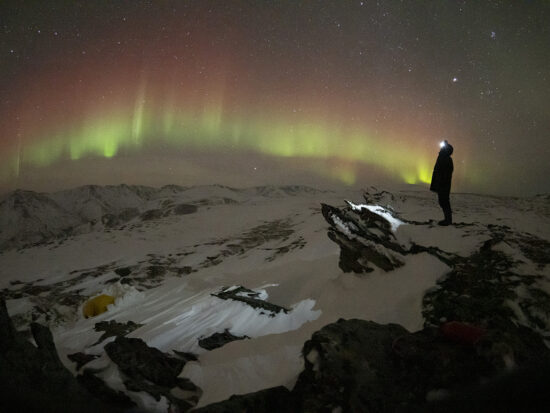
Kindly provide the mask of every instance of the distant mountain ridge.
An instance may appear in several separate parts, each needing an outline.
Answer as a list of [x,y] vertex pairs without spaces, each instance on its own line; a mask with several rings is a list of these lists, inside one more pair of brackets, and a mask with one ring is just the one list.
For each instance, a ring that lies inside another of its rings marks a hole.
[[168,185],[158,188],[145,186],[120,184],[104,186],[88,185],[52,193],[44,193],[25,190],[16,190],[4,196],[0,203],[0,251],[43,243],[75,234],[80,234],[115,227],[135,219],[147,220],[158,219],[172,215],[180,215],[195,212],[199,206],[227,203],[241,203],[253,197],[269,198],[313,194],[324,192],[310,187],[297,185],[279,186],[261,186],[239,189],[221,185],[211,185],[186,187],[175,185]]

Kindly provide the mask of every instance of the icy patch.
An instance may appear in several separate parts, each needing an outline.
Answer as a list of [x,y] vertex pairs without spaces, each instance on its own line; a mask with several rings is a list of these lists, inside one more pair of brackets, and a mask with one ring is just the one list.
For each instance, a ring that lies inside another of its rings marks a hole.
[[399,226],[404,225],[404,222],[396,218],[386,209],[382,207],[377,205],[355,204],[349,201],[348,202],[349,204],[354,211],[360,211],[365,208],[374,213],[382,217],[390,223],[392,232],[395,232]]

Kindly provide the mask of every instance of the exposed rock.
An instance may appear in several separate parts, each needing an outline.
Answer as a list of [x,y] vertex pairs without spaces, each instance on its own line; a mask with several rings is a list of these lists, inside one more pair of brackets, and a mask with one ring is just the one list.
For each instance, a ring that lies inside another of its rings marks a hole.
[[93,396],[111,406],[117,407],[121,409],[128,409],[134,407],[135,403],[126,395],[120,391],[116,391],[107,386],[101,379],[97,377],[89,370],[85,370],[83,374],[78,376],[77,377],[78,382],[92,394]]
[[402,254],[406,253],[403,247],[397,243],[391,229],[391,224],[381,216],[364,208],[359,211],[350,210],[342,210],[322,203],[322,214],[331,226],[328,235],[330,239],[338,244],[341,248],[339,266],[345,272],[351,272],[360,273],[373,271],[371,264],[385,271],[390,271],[403,265]]
[[402,374],[392,349],[393,342],[398,338],[409,333],[403,327],[393,324],[383,326],[372,322],[361,320],[341,320],[326,326],[314,334],[304,345],[303,351],[305,363],[305,368],[292,392],[299,400],[300,411],[317,412],[334,411],[340,409],[345,412],[370,412],[395,411],[403,401],[403,397],[409,398],[408,394],[403,394],[402,389],[396,385],[397,378]]
[[207,350],[212,350],[221,347],[226,344],[230,342],[238,340],[248,339],[251,337],[245,336],[236,336],[230,333],[228,329],[224,329],[226,330],[222,333],[215,333],[208,337],[199,339],[198,343],[200,347],[201,347]]
[[[200,394],[200,389],[188,380],[178,377],[185,363],[183,360],[167,355],[159,350],[148,346],[142,339],[119,337],[105,346],[105,351],[111,359],[127,377],[125,385],[129,391],[146,391],[159,401],[162,395],[181,410],[185,411],[195,405]],[[174,387],[183,390],[183,398],[176,397]]]
[[225,287],[218,293],[212,295],[221,299],[229,299],[242,302],[254,308],[265,310],[271,318],[280,312],[288,313],[290,310],[278,305],[272,304],[263,300],[259,299],[259,293],[253,291],[241,286],[236,287]]
[[147,275],[152,278],[154,278],[161,277],[165,275],[167,271],[166,267],[165,267],[161,265],[152,265],[147,268]]
[[108,321],[103,321],[96,323],[94,327],[95,331],[104,331],[104,334],[99,338],[97,342],[92,345],[95,345],[110,337],[117,336],[126,336],[126,335],[142,326],[142,324],[138,324],[131,321],[126,322],[128,323],[119,323],[114,320]]
[[193,268],[190,266],[184,266],[182,267],[177,267],[173,268],[173,269],[178,276],[187,275],[192,273],[193,272],[194,272]]
[[131,268],[127,267],[122,267],[114,270],[115,273],[121,277],[124,277],[130,275],[132,271]]
[[166,355],[159,350],[148,346],[141,339],[133,338],[127,338],[118,336],[114,342],[109,343],[105,346],[105,350],[109,356],[118,366],[124,373],[135,380],[142,380],[144,379],[163,386],[174,387],[176,384],[176,378],[185,364],[180,360]]
[[11,411],[15,408],[20,411],[31,412],[60,412],[64,411],[85,412],[117,412],[122,410],[115,406],[108,405],[97,399],[81,386],[60,361],[51,333],[48,328],[35,323],[31,324],[31,330],[36,346],[32,344],[21,334],[16,332],[7,312],[5,301],[0,298],[0,380],[2,384],[0,402],[0,411]]
[[286,387],[280,386],[244,395],[233,395],[227,400],[222,402],[216,403],[194,410],[194,412],[201,413],[223,413],[246,412],[262,413],[279,412],[291,413],[298,412],[295,405],[295,402],[291,393]]
[[186,363],[190,361],[196,361],[199,359],[198,358],[195,354],[187,352],[183,352],[176,350],[172,350],[175,355],[184,361],[184,363]]
[[182,215],[191,214],[197,212],[198,208],[196,205],[184,204],[178,204],[174,209],[174,214],[178,215]]
[[[531,389],[532,380],[520,369],[508,379],[509,371],[501,361],[509,349],[500,342],[493,341],[494,332],[490,331],[482,338],[465,345],[463,340],[445,334],[438,328],[427,328],[415,333],[410,333],[401,326],[394,324],[381,325],[368,320],[342,320],[325,326],[303,345],[305,367],[290,395],[280,388],[266,390],[241,396],[233,396],[228,400],[199,409],[200,412],[258,411],[263,412],[363,412],[486,411],[495,411],[490,409],[476,410],[466,395],[473,395],[490,407],[487,400],[488,396],[499,399],[512,399],[507,395],[502,395],[494,389],[512,389],[513,394],[524,398],[523,403],[530,401],[530,397],[548,399],[547,392],[542,396]],[[545,369],[542,373],[534,371],[536,377],[550,378],[550,362],[535,364]],[[550,349],[537,348],[548,357]],[[541,383],[533,383],[535,389],[542,390]],[[455,401],[455,405],[445,402],[446,398]],[[525,364],[526,368],[533,369],[534,364]],[[515,389],[510,386],[510,382],[515,383]],[[482,393],[486,387],[489,393]],[[501,362],[494,362],[499,357]]]
[[119,212],[118,217],[119,222],[122,223],[129,221],[139,215],[139,211],[138,208],[124,208]]
[[144,221],[153,220],[162,218],[163,216],[164,211],[160,209],[151,209],[141,214],[140,218]]
[[91,361],[99,357],[98,355],[91,354],[87,354],[80,352],[79,352],[67,355],[67,358],[72,361],[76,363],[76,370],[80,370],[81,367]]

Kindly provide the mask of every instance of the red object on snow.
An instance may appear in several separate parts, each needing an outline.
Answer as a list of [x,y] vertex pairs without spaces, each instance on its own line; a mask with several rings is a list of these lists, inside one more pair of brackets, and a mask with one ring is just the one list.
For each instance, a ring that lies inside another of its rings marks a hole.
[[486,330],[466,323],[454,321],[444,323],[440,326],[440,330],[445,337],[453,341],[459,342],[463,344],[473,345],[477,343],[485,334]]

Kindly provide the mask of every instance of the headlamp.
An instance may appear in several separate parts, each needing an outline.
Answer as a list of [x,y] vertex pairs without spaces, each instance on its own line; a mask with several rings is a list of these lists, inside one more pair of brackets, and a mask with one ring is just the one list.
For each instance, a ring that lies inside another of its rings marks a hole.
[[441,141],[440,144],[440,148],[443,148],[445,145],[445,141]]

